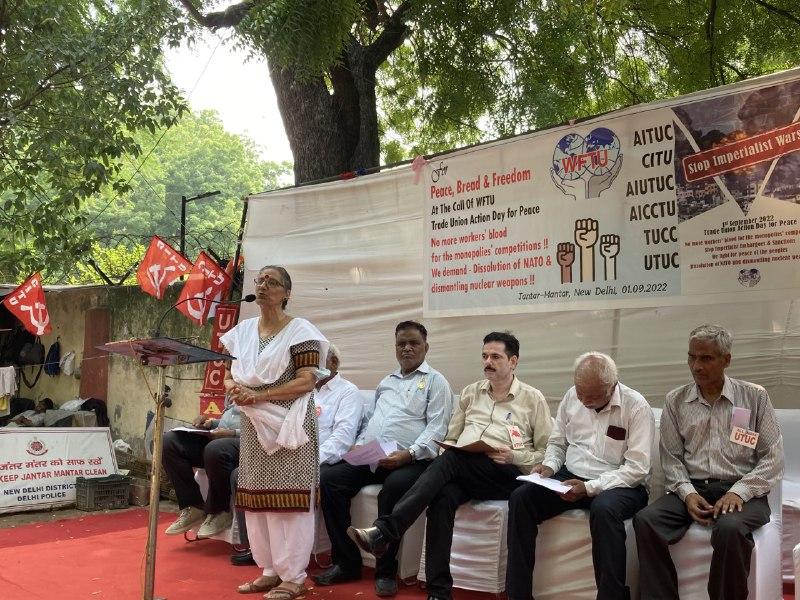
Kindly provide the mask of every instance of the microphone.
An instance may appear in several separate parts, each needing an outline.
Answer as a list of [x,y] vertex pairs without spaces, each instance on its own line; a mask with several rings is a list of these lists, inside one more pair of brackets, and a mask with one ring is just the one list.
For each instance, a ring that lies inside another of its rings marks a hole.
[[[156,326],[153,336],[155,338],[160,337],[161,326],[166,316],[178,306],[186,302],[194,300],[198,300],[198,298],[186,298],[170,306],[161,316]],[[207,303],[218,304],[225,304],[230,305],[243,303],[251,303],[256,299],[256,295],[251,293],[238,300],[232,301],[222,301],[207,299],[203,301]]]

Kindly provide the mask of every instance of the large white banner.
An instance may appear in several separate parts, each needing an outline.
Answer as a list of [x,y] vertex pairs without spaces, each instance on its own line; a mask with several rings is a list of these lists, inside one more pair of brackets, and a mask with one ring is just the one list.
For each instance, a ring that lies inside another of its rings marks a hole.
[[111,444],[110,430],[106,428],[15,428],[7,430],[0,429],[0,513],[45,509],[72,504],[76,501],[75,483],[76,477],[100,477],[117,473],[116,459]]
[[641,106],[617,114],[448,155],[425,166],[421,184],[426,216],[423,254],[426,258],[424,308],[426,316],[439,316],[715,303],[778,298],[800,290],[800,120],[800,78],[795,71],[777,83],[748,83],[656,105]]
[[[475,150],[491,150],[507,168],[500,169],[487,162],[486,168],[501,173],[529,167],[535,180],[506,184],[491,192],[499,204],[500,190],[521,186],[537,197],[558,194],[564,206],[592,204],[587,200],[572,200],[555,187],[549,169],[537,174],[535,165],[504,163],[505,149],[528,138],[522,138],[459,151],[433,161],[426,172],[415,173],[410,165],[352,179],[258,194],[250,199],[243,250],[247,272],[244,294],[252,291],[254,277],[263,265],[284,265],[294,282],[288,311],[313,321],[342,352],[341,374],[363,389],[374,389],[383,377],[397,368],[393,332],[398,321],[419,319],[428,328],[429,363],[446,376],[455,392],[483,376],[480,358],[483,336],[490,331],[512,331],[521,341],[521,355],[516,375],[544,392],[553,411],[573,381],[572,365],[576,356],[591,349],[609,353],[619,366],[623,382],[643,393],[654,407],[662,405],[666,392],[692,379],[685,365],[688,332],[703,322],[717,323],[733,330],[735,338],[731,375],[764,385],[777,407],[796,407],[800,388],[800,304],[797,289],[761,291],[768,278],[763,269],[760,283],[752,286],[739,284],[738,277],[743,265],[734,265],[734,303],[689,303],[693,296],[625,298],[608,302],[611,310],[512,313],[488,308],[476,316],[423,315],[423,304],[430,295],[430,267],[443,269],[444,261],[431,265],[430,221],[457,215],[453,214],[431,216],[431,171],[471,157]],[[630,226],[647,223],[687,223],[668,214],[670,204],[637,209],[633,223],[625,209],[647,203],[633,195],[618,210],[620,223]],[[754,81],[749,89],[739,85],[725,89],[736,92],[780,85],[800,75],[799,71],[779,73]],[[611,187],[628,183],[626,169],[644,157],[644,150],[634,159],[632,141],[626,137],[622,166]],[[550,252],[558,242],[574,241],[574,221],[562,229],[563,236],[547,235]],[[593,125],[581,126],[536,134],[542,139],[552,133],[556,141],[573,130],[592,131]],[[684,105],[721,95],[717,89],[679,100]],[[654,130],[639,137],[651,148],[659,148]],[[580,286],[580,254],[573,259],[572,278]],[[255,304],[242,305],[243,319],[259,315]],[[659,303],[655,306],[617,307],[626,302]],[[627,251],[623,244],[617,261],[618,274]],[[666,104],[627,111],[664,110]],[[675,185],[675,168],[659,172],[674,177],[668,183]],[[452,304],[464,292],[446,295]],[[592,202],[604,202],[608,189]],[[547,202],[530,202],[544,211]],[[553,275],[560,290],[560,270]],[[605,226],[600,235],[614,233]],[[661,166],[645,170],[656,174]],[[464,196],[477,198],[489,192]],[[450,235],[449,229],[435,236]]]

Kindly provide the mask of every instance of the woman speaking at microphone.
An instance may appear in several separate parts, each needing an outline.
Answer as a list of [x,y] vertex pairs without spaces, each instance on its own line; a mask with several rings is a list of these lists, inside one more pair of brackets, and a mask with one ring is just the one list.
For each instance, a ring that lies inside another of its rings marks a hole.
[[266,266],[260,270],[256,279],[256,303],[260,309],[261,316],[245,320],[221,337],[222,344],[235,358],[226,374],[225,386],[233,401],[242,407],[240,464],[235,506],[246,511],[246,521],[253,559],[264,571],[260,577],[238,587],[240,593],[264,593],[267,600],[290,600],[304,594],[305,570],[313,547],[314,535],[314,513],[318,492],[319,470],[317,426],[313,395],[319,369],[324,369],[329,343],[314,325],[304,319],[290,316],[284,312],[291,293],[291,278],[282,266]]

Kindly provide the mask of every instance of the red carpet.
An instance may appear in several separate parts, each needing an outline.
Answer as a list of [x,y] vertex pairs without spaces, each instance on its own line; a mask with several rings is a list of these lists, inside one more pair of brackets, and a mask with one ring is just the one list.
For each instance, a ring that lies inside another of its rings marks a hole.
[[[142,598],[147,516],[145,508],[102,514],[92,514],[79,518],[0,529],[0,599],[5,600],[137,600]],[[162,531],[175,518],[174,514],[162,513],[159,519],[155,595],[171,600],[260,599],[258,593],[245,596],[236,593],[236,586],[261,574],[256,567],[235,567],[229,564],[230,545],[213,539],[189,544],[180,536],[165,536]],[[363,581],[337,586],[312,589],[305,595],[308,600],[347,599],[370,600],[375,598],[369,572]],[[425,592],[415,586],[401,588],[397,600],[425,600]],[[495,595],[455,590],[455,600],[491,600]],[[319,571],[313,565],[308,572]]]

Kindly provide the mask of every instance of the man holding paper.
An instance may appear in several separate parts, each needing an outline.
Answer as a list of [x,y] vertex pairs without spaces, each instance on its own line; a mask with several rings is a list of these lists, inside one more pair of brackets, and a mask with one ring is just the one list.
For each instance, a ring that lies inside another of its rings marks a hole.
[[516,477],[528,472],[542,459],[551,427],[549,408],[541,392],[517,379],[514,373],[519,359],[519,341],[509,333],[491,332],[483,340],[482,361],[486,379],[471,384],[463,390],[449,426],[443,452],[390,511],[380,511],[374,527],[363,529],[350,528],[348,534],[361,548],[380,557],[390,545],[400,540],[403,534],[427,508],[426,541],[426,578],[429,599],[449,600],[452,596],[452,580],[449,567],[455,513],[459,506],[470,500],[504,500],[521,484]]
[[[231,526],[232,518],[230,507],[231,495],[230,476],[239,463],[240,439],[240,408],[226,396],[225,407],[219,420],[201,414],[193,420],[193,428],[181,428],[164,433],[163,440],[162,464],[174,487],[181,511],[176,521],[169,526],[165,533],[169,535],[183,534],[202,521],[197,536],[203,538],[213,536]],[[207,497],[203,500],[200,489],[194,478],[194,467],[205,468],[209,486]]]
[[[533,466],[533,472],[546,479],[542,484],[530,483],[515,490],[509,501],[508,552],[506,591],[509,600],[531,600],[536,538],[540,523],[572,508],[589,508],[593,559],[598,600],[628,600],[629,592],[626,582],[626,554],[624,522],[647,504],[647,494],[644,484],[650,468],[654,428],[654,418],[650,406],[642,395],[619,382],[616,365],[608,355],[590,351],[576,359],[574,369],[574,386],[568,390],[559,406],[554,427],[542,463]],[[559,481],[567,487],[557,491]]]
[[[452,410],[452,394],[449,384],[443,375],[429,366],[425,359],[428,350],[427,331],[422,324],[406,320],[397,325],[395,333],[395,347],[399,368],[381,381],[376,390],[374,409],[365,412],[356,445],[363,446],[378,441],[383,448],[398,448],[379,460],[374,471],[367,465],[354,465],[344,461],[322,467],[320,485],[321,506],[332,547],[332,567],[312,579],[321,587],[361,578],[361,557],[358,547],[346,536],[350,522],[350,500],[366,485],[383,483],[378,499],[379,514],[390,512],[397,501],[422,474],[436,455],[438,448],[433,440],[443,438]],[[395,543],[376,561],[375,590],[378,596],[393,596],[397,590],[396,576],[398,565],[396,558],[399,543]]]
[[660,446],[667,493],[638,514],[634,520],[640,564],[641,599],[678,599],[678,578],[668,547],[682,538],[693,521],[710,528],[713,551],[707,591],[711,600],[742,600],[747,598],[749,569],[754,542],[752,532],[769,521],[770,513],[766,494],[780,482],[784,464],[782,440],[777,420],[767,392],[759,385],[727,377],[724,372],[731,362],[732,335],[725,328],[703,324],[691,332],[689,338],[688,363],[694,381],[668,393],[660,423]]

